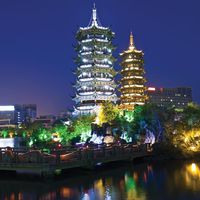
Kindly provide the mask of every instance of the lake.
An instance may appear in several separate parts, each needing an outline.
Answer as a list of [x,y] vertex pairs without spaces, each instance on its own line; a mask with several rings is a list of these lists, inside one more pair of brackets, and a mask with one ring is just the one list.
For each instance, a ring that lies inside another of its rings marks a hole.
[[146,163],[141,161],[142,162],[128,163],[117,163],[99,167],[93,171],[77,169],[75,170],[69,170],[59,175],[56,178],[43,180],[38,177],[26,176],[18,176],[14,174],[3,174],[1,171],[0,178],[0,199],[5,200],[54,200],[58,199],[63,200],[67,199],[70,200],[104,200],[177,200],[200,200],[200,162],[189,161],[185,162],[181,161],[171,161]]

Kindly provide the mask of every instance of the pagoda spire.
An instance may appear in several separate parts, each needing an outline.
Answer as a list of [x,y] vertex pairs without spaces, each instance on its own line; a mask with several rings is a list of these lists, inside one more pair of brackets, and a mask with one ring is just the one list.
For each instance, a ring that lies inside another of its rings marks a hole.
[[130,38],[129,49],[132,50],[135,48],[133,35],[131,31],[130,36]]
[[97,13],[95,4],[94,2],[94,6],[92,12],[92,26],[98,26],[97,19]]

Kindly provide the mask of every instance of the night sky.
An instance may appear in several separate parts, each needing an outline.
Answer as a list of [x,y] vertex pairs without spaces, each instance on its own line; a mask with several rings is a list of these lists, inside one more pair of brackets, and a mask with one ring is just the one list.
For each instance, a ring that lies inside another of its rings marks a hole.
[[[90,20],[94,1],[85,0],[0,0],[0,7],[0,104],[29,103],[37,103],[39,114],[56,114],[67,109],[72,107],[73,103],[70,97],[74,95],[72,84],[75,80],[75,76],[72,72],[76,67],[72,60],[76,57],[73,46],[76,44],[75,37],[76,32],[80,26],[87,26]],[[119,53],[128,47],[130,30],[132,30],[134,35],[136,47],[144,51],[145,55],[145,64],[146,76],[148,80],[148,85],[160,87],[165,87],[188,86],[192,87],[195,101],[200,102],[200,63],[200,0],[195,0],[96,0],[97,13],[102,25],[111,27],[112,31],[117,34],[113,42],[118,46],[114,54],[117,58]],[[120,69],[117,62],[114,69]]]

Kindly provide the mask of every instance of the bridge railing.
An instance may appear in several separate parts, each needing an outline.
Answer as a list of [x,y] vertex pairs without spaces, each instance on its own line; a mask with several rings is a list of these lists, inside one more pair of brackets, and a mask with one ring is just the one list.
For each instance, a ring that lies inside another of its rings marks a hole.
[[54,164],[71,163],[82,162],[82,163],[90,161],[99,161],[108,159],[113,159],[128,156],[132,156],[135,152],[135,154],[144,153],[149,151],[149,144],[142,145],[124,144],[115,144],[113,145],[104,146],[98,147],[91,147],[87,146],[82,148],[74,148],[70,150],[69,148],[65,148],[57,150],[52,149],[49,154],[38,150],[26,148],[0,148],[0,164],[3,163],[41,163]]

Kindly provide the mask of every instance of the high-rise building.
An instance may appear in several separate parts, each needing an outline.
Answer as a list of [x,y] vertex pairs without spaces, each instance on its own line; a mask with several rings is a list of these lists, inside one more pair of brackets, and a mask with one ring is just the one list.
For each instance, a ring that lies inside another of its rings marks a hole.
[[144,85],[146,81],[144,77],[144,72],[145,74],[144,67],[144,61],[143,57],[144,55],[143,51],[139,50],[137,50],[134,43],[133,35],[131,32],[130,37],[130,42],[128,50],[127,50],[120,54],[121,60],[122,60],[120,65],[122,66],[121,74],[120,89],[119,89],[121,93],[120,98],[120,108],[124,110],[133,110],[135,105],[144,105],[145,101],[146,101],[145,90],[145,85]]
[[76,86],[76,96],[74,99],[76,103],[75,110],[74,114],[90,114],[95,112],[98,105],[105,101],[110,101],[116,103],[117,99],[115,92],[116,85],[114,81],[114,77],[116,73],[113,67],[115,59],[112,55],[113,50],[115,49],[112,43],[112,40],[115,34],[109,29],[111,28],[101,26],[101,25],[97,17],[97,11],[94,5],[92,12],[92,18],[88,26],[83,28],[82,27],[77,31],[76,37],[78,44],[76,50],[78,55],[76,60],[77,68],[76,73],[77,77]]
[[10,127],[14,128],[16,126],[15,121],[15,109],[14,105],[4,105],[0,106],[0,128],[12,128]]
[[21,104],[17,104],[15,105],[4,105],[0,106],[0,128],[16,127],[22,125],[20,124],[25,124],[30,122],[35,120],[36,119],[37,113],[37,108],[35,104],[25,104],[19,105]]
[[192,102],[192,89],[188,87],[167,88],[160,88],[150,87],[147,89],[148,101],[150,103],[155,104],[160,107],[168,107],[183,108],[187,106],[188,104]]
[[15,122],[19,125],[21,124],[25,124],[31,122],[35,120],[37,116],[37,108],[36,104],[17,104],[13,107],[15,107]]

